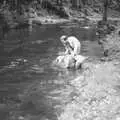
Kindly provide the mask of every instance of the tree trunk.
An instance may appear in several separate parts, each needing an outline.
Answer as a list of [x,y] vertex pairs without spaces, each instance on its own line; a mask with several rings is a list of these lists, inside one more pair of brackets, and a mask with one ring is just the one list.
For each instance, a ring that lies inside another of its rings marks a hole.
[[82,1],[81,0],[77,0],[76,6],[78,7],[76,8],[81,8]]
[[60,4],[62,7],[63,3],[63,0],[60,0]]
[[71,3],[72,1],[72,7],[76,7],[76,0],[72,0]]
[[57,0],[57,5],[58,5],[62,6],[63,2],[63,0]]
[[79,0],[76,0],[76,7],[79,8]]
[[59,4],[59,0],[57,0],[57,6]]
[[83,8],[83,1],[81,0],[79,0],[80,8]]
[[108,0],[104,0],[104,10],[103,17],[103,21],[106,22],[107,20],[107,14],[108,4]]
[[40,3],[42,7],[43,0],[40,0]]

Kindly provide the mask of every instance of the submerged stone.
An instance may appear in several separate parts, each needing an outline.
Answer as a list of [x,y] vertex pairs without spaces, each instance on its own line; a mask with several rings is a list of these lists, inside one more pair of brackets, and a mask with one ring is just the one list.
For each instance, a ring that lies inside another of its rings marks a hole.
[[58,56],[55,61],[55,64],[59,66],[59,67],[66,68],[73,68],[74,66],[75,61],[73,57],[70,55],[65,55],[61,56]]
[[72,68],[79,69],[81,65],[84,61],[86,58],[87,60],[87,57],[80,55],[73,56],[71,55],[61,55],[63,56],[58,56],[54,62],[55,64],[56,65],[62,68]]

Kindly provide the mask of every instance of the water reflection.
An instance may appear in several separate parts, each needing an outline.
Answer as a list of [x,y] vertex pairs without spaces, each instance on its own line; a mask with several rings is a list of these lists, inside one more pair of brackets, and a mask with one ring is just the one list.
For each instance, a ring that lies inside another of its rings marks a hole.
[[37,90],[35,86],[35,89],[34,86],[30,86],[33,88],[29,88],[27,92],[25,93],[26,97],[25,95],[23,99],[24,101],[21,105],[20,110],[25,112],[20,113],[22,114],[21,115],[31,119],[37,117],[40,119],[41,118],[42,118],[50,120],[57,120],[57,116],[55,111],[50,101],[48,101],[50,100],[46,98],[45,93],[41,93],[43,92],[38,89]]

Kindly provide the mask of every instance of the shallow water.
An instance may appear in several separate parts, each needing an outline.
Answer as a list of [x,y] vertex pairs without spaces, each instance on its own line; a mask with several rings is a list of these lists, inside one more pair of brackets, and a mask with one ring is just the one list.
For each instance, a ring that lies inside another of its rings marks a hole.
[[82,22],[80,23],[67,23],[63,24],[53,25],[33,26],[31,30],[31,28],[22,28],[14,30],[7,31],[1,32],[0,43],[0,99],[0,118],[3,120],[15,120],[19,119],[32,120],[57,120],[62,111],[62,107],[66,104],[71,101],[72,96],[74,96],[74,90],[69,85],[69,80],[74,78],[81,73],[79,71],[69,70],[65,70],[54,68],[51,64],[53,60],[57,57],[58,53],[64,49],[62,45],[59,40],[60,36],[64,34],[65,35],[74,35],[81,41],[82,47],[81,54],[95,58],[100,58],[103,54],[101,49],[97,42],[97,37],[95,33],[95,25],[90,25],[86,22]]

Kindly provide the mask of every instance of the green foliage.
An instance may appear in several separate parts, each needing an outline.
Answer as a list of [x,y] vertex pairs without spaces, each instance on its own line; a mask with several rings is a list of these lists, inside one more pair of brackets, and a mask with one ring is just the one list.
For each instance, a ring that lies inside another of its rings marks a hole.
[[[104,5],[105,1],[106,0],[0,0],[0,11],[2,11],[6,10],[6,5],[8,9],[8,10],[13,11],[17,11],[17,13],[24,14],[22,13],[28,12],[31,8],[36,12],[42,12],[43,9],[49,13],[53,13],[57,14],[62,12],[62,14],[66,13],[65,9],[63,8],[68,8],[70,11],[69,7],[70,8],[77,10],[80,10],[83,14],[88,15],[92,15],[97,13],[98,14],[102,14],[105,16],[103,17],[106,21],[107,12],[103,12],[107,10]],[[107,0],[108,2],[108,7],[115,10],[120,11],[120,0]],[[69,10],[68,14],[70,12]]]
[[[0,3],[3,4],[9,4],[10,6],[14,6],[13,5],[17,7],[22,5],[23,4],[38,4],[42,6],[44,3],[49,2],[52,4],[61,6],[61,5],[65,6],[63,5],[71,5],[72,7],[81,8],[85,7],[86,5],[94,8],[95,7],[99,7],[103,6],[103,4],[105,0],[0,0]],[[108,0],[109,4],[109,7],[111,7],[115,9],[120,9],[120,0]]]

